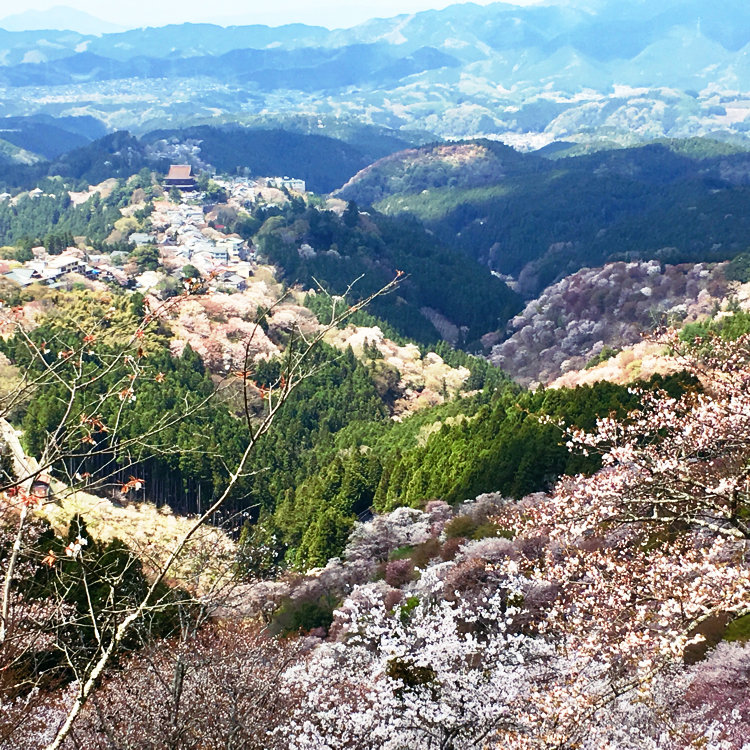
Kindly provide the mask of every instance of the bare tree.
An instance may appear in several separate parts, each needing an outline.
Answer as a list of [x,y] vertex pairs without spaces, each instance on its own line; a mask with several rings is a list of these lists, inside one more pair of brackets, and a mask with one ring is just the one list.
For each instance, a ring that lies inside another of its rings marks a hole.
[[274,741],[274,729],[288,719],[296,699],[295,689],[283,680],[285,670],[300,659],[304,644],[301,640],[272,638],[256,623],[231,620],[219,623],[213,622],[182,639],[154,642],[138,652],[93,695],[68,739],[67,745],[84,750],[168,749],[180,750],[224,747],[234,750],[268,750],[287,747],[281,737]]
[[[145,332],[166,308],[180,303],[180,298],[146,311],[133,332],[118,346],[99,354],[96,347],[99,330],[79,330],[77,344],[69,347],[66,342],[41,342],[18,321],[9,320],[16,340],[23,346],[29,365],[22,372],[18,385],[0,404],[0,416],[53,383],[65,393],[57,425],[48,434],[36,461],[26,459],[7,421],[0,424],[14,455],[14,472],[5,477],[0,489],[5,526],[15,528],[11,550],[4,565],[0,617],[0,650],[10,651],[10,644],[19,642],[16,583],[32,545],[34,509],[53,500],[50,496],[51,472],[58,472],[65,481],[54,485],[56,493],[72,491],[83,483],[99,490],[119,481],[124,469],[137,465],[137,456],[148,450],[159,433],[188,415],[205,407],[211,396],[185,405],[180,413],[165,415],[134,436],[127,437],[123,428],[129,418],[128,407],[140,380],[152,378],[159,382],[160,374],[152,371],[141,347]],[[53,587],[60,595],[53,616],[59,627],[63,619],[63,603],[71,586],[78,586],[87,604],[77,615],[75,624],[89,634],[85,644],[57,639],[55,646],[63,651],[65,665],[75,680],[76,692],[46,749],[59,749],[70,735],[81,712],[105,678],[107,668],[148,618],[181,604],[166,583],[198,534],[210,523],[241,480],[251,475],[248,462],[259,441],[272,428],[275,418],[296,388],[317,371],[312,355],[330,331],[339,326],[377,296],[391,291],[399,281],[398,277],[382,289],[350,306],[345,297],[331,298],[331,315],[312,335],[295,328],[289,334],[274,381],[262,385],[255,382],[252,355],[253,338],[263,322],[259,319],[245,345],[245,364],[240,374],[244,417],[249,436],[238,460],[227,468],[222,490],[190,524],[162,557],[151,561],[151,577],[140,589],[121,596],[118,589],[140,561],[128,552],[108,549],[109,558],[87,556],[88,537],[83,533],[71,533],[64,555],[51,551],[42,559],[33,561],[49,568]],[[98,406],[104,402],[115,402],[114,421],[104,425]],[[142,490],[142,480],[132,475],[122,489]],[[97,457],[97,472],[79,471]],[[75,570],[75,582],[65,572]],[[92,580],[95,573],[98,581],[96,591]],[[42,622],[36,631],[46,632]],[[106,329],[106,316],[100,326]]]

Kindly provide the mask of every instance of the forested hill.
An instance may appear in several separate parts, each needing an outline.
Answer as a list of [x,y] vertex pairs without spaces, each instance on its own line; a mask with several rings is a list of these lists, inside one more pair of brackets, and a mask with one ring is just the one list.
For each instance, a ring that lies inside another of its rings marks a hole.
[[695,139],[686,141],[664,141],[637,148],[609,150],[577,155],[577,149],[551,149],[543,153],[519,154],[500,144],[484,141],[436,145],[409,150],[387,157],[359,173],[340,190],[341,197],[372,205],[388,215],[414,215],[452,247],[517,280],[521,295],[534,298],[544,287],[580,269],[618,260],[653,259],[668,263],[717,261],[731,258],[747,248],[750,201],[750,153],[720,142]]
[[520,299],[506,284],[477,263],[450,250],[434,235],[426,232],[418,222],[407,217],[391,218],[375,213],[361,213],[352,202],[342,215],[310,206],[295,197],[274,217],[265,209],[256,212],[256,220],[266,217],[254,238],[261,253],[281,269],[286,282],[312,287],[319,281],[332,293],[343,294],[354,279],[358,279],[354,294],[364,296],[377,290],[400,272],[405,277],[394,298],[374,300],[370,310],[402,334],[423,342],[435,342],[441,337],[432,321],[435,312],[457,331],[457,343],[471,350],[476,349],[481,336],[502,327],[520,308]]
[[[171,163],[189,162],[198,168],[211,169],[224,173],[265,176],[288,175],[305,180],[308,189],[322,194],[333,190],[371,162],[411,144],[415,134],[401,135],[387,128],[320,121],[320,127],[314,127],[303,117],[291,121],[268,119],[262,125],[247,127],[234,124],[151,131],[139,138],[125,131],[103,135],[103,125],[92,118],[64,118],[59,122],[49,118],[6,118],[7,142],[4,152],[0,145],[0,185],[6,189],[31,188],[45,176],[62,176],[68,179],[94,184],[112,177],[128,177],[145,167],[165,173]],[[5,134],[0,118],[0,139]],[[24,157],[16,153],[22,146]]]
[[[374,508],[381,511],[438,497],[457,502],[483,491],[498,490],[516,497],[549,487],[561,473],[596,469],[598,460],[572,456],[560,439],[560,428],[542,418],[562,419],[581,428],[591,428],[597,416],[627,412],[638,400],[627,388],[604,383],[572,390],[524,392],[492,366],[442,345],[437,346],[448,364],[467,368],[462,399],[446,391],[443,406],[423,410],[400,422],[389,418],[389,391],[401,376],[375,347],[367,347],[357,358],[350,347],[343,352],[322,344],[311,361],[315,374],[305,381],[277,417],[273,430],[259,442],[248,465],[248,475],[239,481],[215,522],[228,518],[235,532],[243,517],[254,520],[244,533],[266,548],[267,557],[248,564],[257,575],[281,563],[301,568],[320,565],[340,553],[357,516]],[[51,362],[74,379],[76,365],[65,356],[106,313],[106,321],[84,358],[85,374],[95,373],[102,362],[115,361],[73,404],[76,426],[62,441],[70,457],[52,466],[55,475],[79,482],[90,490],[126,498],[128,476],[138,477],[144,487],[128,497],[144,496],[184,514],[199,513],[226,486],[226,464],[238,460],[249,438],[240,395],[231,382],[205,404],[215,387],[211,372],[189,344],[175,357],[177,327],[151,321],[138,341],[138,357],[150,375],[116,397],[132,366],[132,357],[118,360],[116,354],[144,311],[142,296],[118,292],[75,291],[43,294],[29,302],[40,324],[29,334],[43,355],[36,358],[18,335],[2,342],[6,380],[12,385],[21,371],[40,378]],[[29,455],[41,455],[51,430],[64,418],[65,379],[49,382],[30,402],[13,410]],[[261,389],[277,379],[281,356],[255,363],[249,408],[257,419],[265,409]],[[117,444],[110,435],[111,424],[119,424],[117,439],[131,446],[122,469],[111,470]],[[289,329],[266,325],[268,337],[281,349],[289,339]],[[677,377],[651,383],[678,393],[693,383]],[[144,445],[137,439],[141,432],[166,420],[167,424]],[[220,299],[205,299],[205,309],[220,307]],[[250,319],[260,314],[255,310],[245,311]],[[100,473],[109,479],[97,483]]]

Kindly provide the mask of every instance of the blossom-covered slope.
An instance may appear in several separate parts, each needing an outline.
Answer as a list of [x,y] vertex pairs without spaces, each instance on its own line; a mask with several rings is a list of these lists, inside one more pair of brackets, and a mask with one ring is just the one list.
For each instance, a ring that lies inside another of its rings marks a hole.
[[547,383],[568,371],[582,369],[593,357],[639,343],[644,331],[666,322],[694,320],[697,316],[711,314],[714,304],[726,294],[726,283],[720,269],[703,264],[662,265],[655,261],[650,262],[612,263],[598,268],[584,269],[547,288],[540,296],[527,304],[523,312],[509,322],[510,336],[492,349],[491,361],[525,384],[533,381]]

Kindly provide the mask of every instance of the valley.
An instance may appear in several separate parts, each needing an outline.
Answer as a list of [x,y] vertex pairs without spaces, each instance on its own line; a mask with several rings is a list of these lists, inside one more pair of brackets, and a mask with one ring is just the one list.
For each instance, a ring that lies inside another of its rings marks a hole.
[[[471,7],[464,5],[368,22],[350,29],[330,30],[298,24],[271,29],[263,26],[229,27],[203,24],[137,29],[98,36],[56,31],[3,32],[4,56],[0,70],[0,96],[8,115],[92,115],[110,128],[143,131],[192,123],[294,113],[369,123],[383,127],[426,131],[441,139],[487,136],[529,149],[564,140],[633,144],[661,137],[715,136],[741,138],[746,131],[748,116],[746,42],[739,31],[747,21],[747,10],[740,1],[725,2],[706,15],[700,3],[660,2],[623,5],[615,2],[524,8],[501,3]],[[688,46],[692,51],[688,62],[680,54]]]
[[34,12],[0,19],[0,558],[0,750],[207,750],[219,747],[266,750],[746,750],[750,724],[750,179],[749,10],[736,0],[707,9],[704,2],[575,0],[545,4],[463,3],[340,28],[187,23],[126,29],[62,8],[74,30],[44,29]]

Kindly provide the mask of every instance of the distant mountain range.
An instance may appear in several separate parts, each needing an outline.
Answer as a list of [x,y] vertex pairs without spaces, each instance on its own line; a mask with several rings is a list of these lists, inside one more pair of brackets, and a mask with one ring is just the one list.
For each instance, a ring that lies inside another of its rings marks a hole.
[[55,30],[67,30],[89,35],[96,35],[120,32],[125,28],[102,20],[90,14],[65,6],[56,6],[44,11],[30,10],[10,15],[0,19],[0,29],[19,32],[50,29]]
[[369,21],[353,28],[336,30],[298,24],[279,27],[186,24],[97,35],[70,31],[0,31],[0,87],[7,89],[0,102],[9,114],[90,114],[114,128],[141,130],[252,116],[259,112],[306,113],[358,119],[382,126],[427,130],[441,137],[492,136],[529,148],[562,139],[590,140],[604,137],[626,144],[666,136],[715,135],[744,138],[750,124],[750,78],[750,6],[742,0],[724,0],[708,8],[704,0],[659,0],[628,2],[603,0],[597,2],[521,7],[500,3],[484,6],[467,3],[440,10]]

